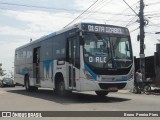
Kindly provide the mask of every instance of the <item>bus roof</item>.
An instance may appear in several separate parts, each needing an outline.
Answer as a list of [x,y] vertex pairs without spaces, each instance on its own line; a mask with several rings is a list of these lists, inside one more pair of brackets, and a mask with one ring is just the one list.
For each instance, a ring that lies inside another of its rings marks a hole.
[[[115,27],[119,28],[126,29],[125,27],[116,26],[112,25],[100,24],[92,23],[80,22],[82,23],[78,23],[71,26],[63,29],[56,32],[54,32],[50,34],[43,36],[36,40],[24,45],[17,48],[16,49],[16,50],[20,50],[18,49],[24,48],[28,46],[42,41],[57,35],[65,32],[71,30],[75,28],[77,28],[81,30],[84,29],[82,30],[86,31],[86,27],[81,26],[84,25],[85,26],[86,25],[90,25],[97,26],[95,25],[100,26],[106,26]],[[95,30],[97,29],[92,29]],[[94,30],[93,32],[95,32]],[[89,29],[88,30],[89,32]]]

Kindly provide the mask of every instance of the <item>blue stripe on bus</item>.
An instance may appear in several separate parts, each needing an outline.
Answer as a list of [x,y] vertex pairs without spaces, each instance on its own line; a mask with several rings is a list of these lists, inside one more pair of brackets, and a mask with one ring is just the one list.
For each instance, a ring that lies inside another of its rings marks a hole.
[[85,70],[87,70],[92,76],[96,81],[97,78],[97,74],[95,74],[85,63],[84,66]]
[[[44,62],[43,60],[44,72],[44,78],[49,78],[47,77],[51,78],[50,77],[52,78],[51,80],[53,83],[53,79],[54,70],[53,72],[54,68],[53,61],[51,60],[45,60]],[[50,72],[50,70],[51,70],[51,71]]]

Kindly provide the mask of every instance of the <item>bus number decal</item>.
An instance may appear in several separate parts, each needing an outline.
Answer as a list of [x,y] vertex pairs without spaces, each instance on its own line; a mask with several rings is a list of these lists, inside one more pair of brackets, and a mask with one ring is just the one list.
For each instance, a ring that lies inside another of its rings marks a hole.
[[94,58],[90,56],[89,58],[89,62],[104,63],[106,63],[106,59],[108,58],[104,57],[96,57]]

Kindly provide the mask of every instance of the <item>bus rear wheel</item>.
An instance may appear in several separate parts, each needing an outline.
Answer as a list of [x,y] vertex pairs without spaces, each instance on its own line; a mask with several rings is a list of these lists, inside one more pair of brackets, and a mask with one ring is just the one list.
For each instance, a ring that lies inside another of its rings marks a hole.
[[27,75],[25,78],[25,87],[26,91],[31,92],[39,90],[38,89],[38,87],[34,86],[30,86],[29,77]]
[[99,96],[103,97],[107,95],[108,95],[109,92],[107,91],[95,91],[95,93]]
[[65,85],[63,80],[59,81],[57,84],[56,93],[60,96],[62,97],[66,95]]

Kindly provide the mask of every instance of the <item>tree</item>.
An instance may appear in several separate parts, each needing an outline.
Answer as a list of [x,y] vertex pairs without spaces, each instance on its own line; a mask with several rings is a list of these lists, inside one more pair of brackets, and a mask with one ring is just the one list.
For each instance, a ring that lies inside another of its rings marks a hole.
[[6,71],[1,68],[2,64],[0,62],[0,76],[3,76],[7,74],[3,72],[5,72]]

